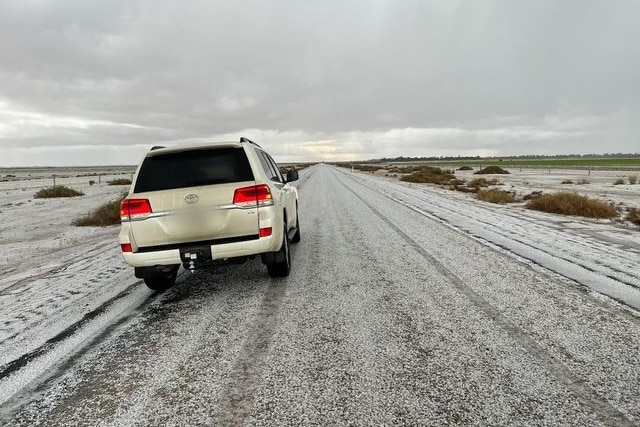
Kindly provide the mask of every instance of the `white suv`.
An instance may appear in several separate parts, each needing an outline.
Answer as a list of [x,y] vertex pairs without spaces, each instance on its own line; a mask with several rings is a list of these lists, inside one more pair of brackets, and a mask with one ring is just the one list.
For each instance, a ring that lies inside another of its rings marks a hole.
[[120,211],[122,224],[119,240],[125,261],[135,268],[136,277],[143,278],[148,287],[159,291],[173,285],[180,265],[189,270],[223,261],[240,263],[259,254],[271,277],[287,277],[291,269],[289,242],[297,243],[300,239],[297,189],[287,183],[298,179],[298,171],[291,171],[283,178],[274,160],[255,143],[242,137],[239,142],[223,142],[165,148],[157,146],[148,152],[138,168],[129,193],[122,202]]

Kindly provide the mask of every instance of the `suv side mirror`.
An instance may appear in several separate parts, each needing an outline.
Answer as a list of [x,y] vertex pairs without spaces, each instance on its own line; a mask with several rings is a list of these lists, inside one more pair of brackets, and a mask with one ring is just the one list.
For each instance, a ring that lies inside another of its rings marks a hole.
[[287,172],[286,179],[287,182],[290,182],[298,180],[299,176],[298,177],[298,172],[294,170],[295,171],[291,171]]

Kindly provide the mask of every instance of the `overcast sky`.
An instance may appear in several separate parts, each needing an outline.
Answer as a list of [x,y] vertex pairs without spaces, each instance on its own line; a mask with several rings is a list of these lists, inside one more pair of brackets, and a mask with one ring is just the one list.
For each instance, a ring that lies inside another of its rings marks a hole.
[[135,164],[151,145],[197,140],[234,140],[244,135],[262,144],[278,161],[367,159],[388,156],[493,155],[640,152],[640,1],[505,0],[270,1],[152,0],[8,0],[0,2],[0,166]]

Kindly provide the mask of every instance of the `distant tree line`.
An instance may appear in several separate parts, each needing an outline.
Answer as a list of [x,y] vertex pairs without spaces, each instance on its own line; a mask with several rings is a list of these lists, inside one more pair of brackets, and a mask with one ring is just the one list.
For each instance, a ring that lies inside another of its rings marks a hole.
[[577,154],[555,155],[530,155],[508,156],[494,156],[490,157],[470,156],[439,156],[417,157],[407,157],[401,156],[393,158],[387,158],[373,159],[366,161],[371,163],[382,162],[408,162],[431,161],[451,161],[496,160],[502,159],[505,160],[533,160],[556,159],[570,159],[593,158],[633,158],[640,157],[640,153],[605,153],[603,154]]

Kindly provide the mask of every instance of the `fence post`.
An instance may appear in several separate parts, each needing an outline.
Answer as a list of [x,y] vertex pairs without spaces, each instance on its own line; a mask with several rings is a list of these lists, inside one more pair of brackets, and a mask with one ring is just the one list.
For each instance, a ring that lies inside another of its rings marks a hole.
[[57,186],[56,185],[56,174],[54,174],[52,175],[53,179],[53,187]]

